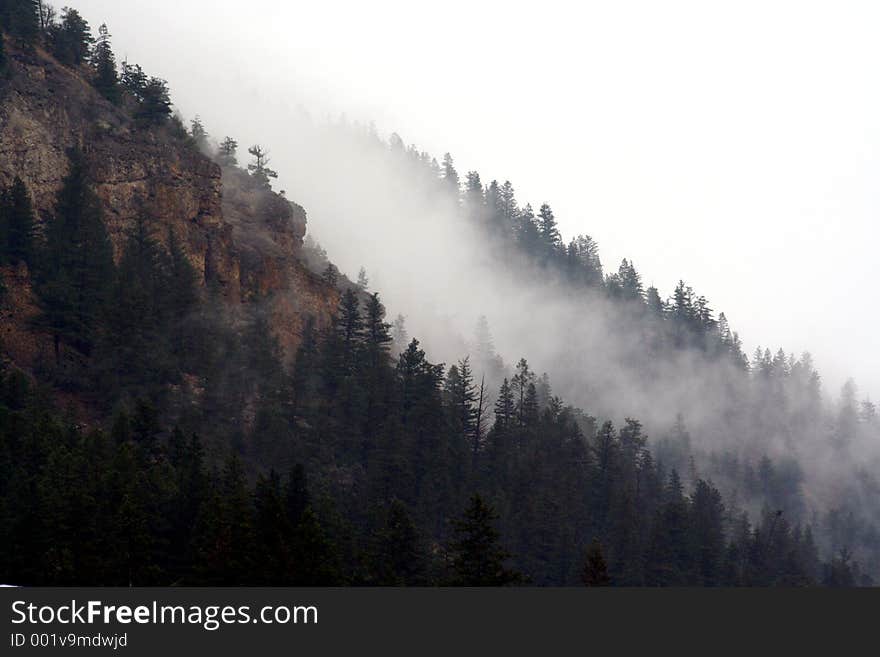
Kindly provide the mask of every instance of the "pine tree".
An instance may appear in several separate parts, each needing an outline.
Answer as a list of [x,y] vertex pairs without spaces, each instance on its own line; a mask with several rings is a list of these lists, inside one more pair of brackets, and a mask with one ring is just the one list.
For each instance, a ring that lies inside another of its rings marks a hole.
[[4,30],[26,47],[31,48],[38,40],[40,29],[40,21],[38,7],[36,0],[5,0],[0,6],[0,29]]
[[88,59],[91,50],[91,46],[94,41],[88,22],[84,20],[77,10],[65,7],[62,11],[60,23],[51,27],[50,36],[53,54],[62,63],[68,66],[75,67],[80,65]]
[[152,393],[156,386],[168,380],[173,367],[168,339],[168,327],[177,317],[169,316],[164,303],[166,299],[165,254],[150,232],[146,217],[139,216],[128,238],[118,267],[117,276],[110,293],[110,302],[104,316],[107,329],[103,334],[98,367],[105,372],[104,390],[116,394],[132,385],[136,396]]
[[598,288],[604,280],[602,265],[598,253],[598,245],[589,235],[579,235],[569,243],[567,257],[569,278],[575,283]]
[[464,205],[467,218],[476,224],[481,224],[485,220],[486,200],[485,194],[479,173],[475,171],[472,171],[467,173],[464,192]]
[[140,91],[141,99],[140,105],[135,115],[138,121],[143,125],[163,125],[172,113],[170,95],[166,80],[152,76],[145,83]]
[[237,166],[237,155],[238,142],[234,139],[228,136],[220,143],[218,154],[218,161],[223,166]]
[[94,84],[96,89],[111,102],[115,104],[119,103],[121,95],[115,57],[110,42],[111,37],[106,24],[102,24],[99,29],[99,33],[92,56],[92,63],[95,70]]
[[460,188],[460,182],[458,174],[455,169],[452,156],[448,152],[444,154],[442,165],[442,171],[443,181],[451,197],[457,202],[459,198]]
[[338,283],[339,277],[339,273],[337,268],[331,263],[329,263],[322,274],[322,278],[326,284],[332,287],[336,287]]
[[504,230],[505,234],[511,234],[515,229],[520,215],[513,187],[510,181],[505,181],[498,190],[497,206],[497,210],[500,216],[500,227]]
[[596,476],[594,482],[594,507],[593,511],[594,521],[601,537],[607,528],[615,490],[614,484],[619,472],[620,460],[620,444],[612,422],[607,420],[602,425],[596,436],[594,449],[595,457]]
[[652,312],[655,317],[663,318],[666,309],[664,303],[662,300],[656,287],[650,286],[646,291],[646,305]]
[[514,396],[507,378],[505,378],[501,385],[495,405],[495,429],[498,431],[503,431],[511,427],[516,416]]
[[358,272],[357,281],[357,287],[362,291],[366,291],[369,286],[369,280],[365,268],[361,267]]
[[376,292],[367,298],[363,330],[361,385],[365,390],[365,407],[363,415],[363,451],[371,449],[377,434],[387,418],[390,394],[392,386],[391,378],[389,346],[392,342],[389,324],[384,321],[385,311]]
[[474,365],[478,371],[485,372],[488,378],[493,381],[497,381],[501,376],[503,368],[503,363],[496,351],[486,316],[482,315],[478,319],[475,329],[474,342],[473,347]]
[[470,365],[470,359],[466,355],[458,364],[460,379],[460,385],[455,400],[460,425],[464,435],[472,439],[476,428],[476,418],[477,410],[475,406],[476,398],[476,387],[474,383]]
[[664,500],[654,524],[647,557],[646,570],[646,583],[651,586],[682,586],[688,584],[692,565],[692,545],[689,539],[689,510],[687,501],[684,497],[681,481],[676,471],[672,470],[664,494]]
[[451,559],[450,564],[453,572],[452,583],[459,586],[502,586],[520,583],[523,579],[522,575],[506,567],[505,563],[510,556],[499,544],[500,535],[494,525],[497,519],[497,515],[492,508],[485,503],[479,495],[475,494],[471,498],[466,510],[461,518],[453,522],[456,537],[449,548]]
[[128,93],[139,103],[143,103],[145,90],[149,79],[140,66],[136,64],[130,64],[126,61],[123,61],[121,67],[120,82],[124,90]]
[[527,419],[533,419],[537,411],[537,402],[535,386],[535,375],[530,369],[526,360],[522,357],[516,367],[516,373],[511,380],[511,392],[515,399],[517,420],[519,425],[523,426],[527,423]]
[[540,206],[538,225],[542,240],[546,250],[546,257],[552,257],[562,246],[562,241],[553,212],[549,204],[544,203]]
[[226,461],[212,496],[201,516],[198,541],[199,547],[199,579],[204,583],[214,585],[243,585],[252,580],[254,569],[254,542],[253,507],[250,492],[247,487],[242,464],[238,456],[232,455]]
[[384,586],[408,586],[426,584],[426,557],[417,528],[411,519],[404,504],[396,498],[391,500],[386,514],[385,525],[376,533],[374,552],[374,569],[378,584]]
[[[364,325],[360,310],[360,302],[356,292],[350,288],[343,293],[340,301],[338,317],[336,324],[336,329],[341,345],[341,365],[343,372],[349,374],[353,372],[363,337]],[[374,326],[374,331],[378,328]]]
[[644,293],[640,275],[637,272],[633,264],[625,259],[623,259],[618,272],[621,288],[623,298],[631,301],[644,301]]
[[392,347],[394,353],[398,354],[405,349],[409,342],[409,337],[406,328],[406,322],[405,318],[402,314],[398,314],[391,327]]
[[208,144],[209,136],[198,114],[191,122],[190,135],[197,149],[201,152],[206,153],[208,150]]
[[33,267],[35,263],[35,220],[29,191],[21,179],[17,176],[6,194],[5,233],[6,244],[4,245],[7,257],[13,261],[22,261]]
[[701,479],[696,484],[690,507],[691,513],[691,538],[695,552],[697,582],[703,586],[715,586],[721,584],[721,569],[725,544],[724,535],[724,515],[725,511],[720,492],[712,485]]
[[387,366],[389,356],[388,349],[393,340],[390,331],[391,325],[384,321],[385,311],[377,293],[372,293],[367,299],[365,316],[363,320],[363,338],[364,346],[367,356],[367,365],[371,370],[378,371]]
[[58,194],[55,216],[48,226],[46,255],[43,274],[38,288],[42,309],[38,324],[48,330],[54,337],[56,362],[60,360],[60,345],[64,343],[88,354],[94,345],[96,325],[102,315],[115,272],[111,245],[104,225],[100,203],[89,185],[86,163],[81,153],[75,150],[70,152],[70,169]]
[[278,177],[278,173],[268,167],[269,162],[268,151],[264,150],[260,145],[254,145],[248,149],[248,153],[253,156],[255,160],[253,164],[248,164],[248,170],[253,178],[261,188],[269,189],[271,185],[270,180]]
[[328,537],[323,527],[311,507],[306,507],[299,521],[293,530],[291,558],[293,566],[293,576],[290,583],[295,586],[339,586],[343,580],[339,567],[337,549]]

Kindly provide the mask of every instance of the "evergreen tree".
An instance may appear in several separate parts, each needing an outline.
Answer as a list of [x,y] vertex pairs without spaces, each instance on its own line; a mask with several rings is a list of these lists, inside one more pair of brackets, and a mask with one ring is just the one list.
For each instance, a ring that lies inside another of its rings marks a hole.
[[449,153],[445,153],[442,162],[443,181],[451,197],[458,201],[460,189],[460,182],[458,174],[455,169],[453,159]]
[[662,300],[656,287],[650,286],[646,291],[646,305],[651,310],[655,317],[663,318],[666,309],[664,303]]
[[403,503],[397,499],[392,499],[387,512],[384,526],[377,533],[375,540],[374,568],[378,584],[384,586],[403,586],[422,585],[426,583],[426,557],[417,528],[412,521]]
[[43,276],[38,287],[43,312],[37,322],[54,336],[56,363],[60,360],[60,345],[64,343],[86,353],[90,352],[94,344],[97,324],[102,315],[115,272],[111,245],[104,226],[100,203],[89,185],[87,167],[81,152],[71,150],[69,172],[58,195],[54,219],[49,223]]
[[0,29],[6,31],[23,45],[29,48],[35,44],[38,38],[40,29],[40,21],[37,0],[4,0],[0,5]]
[[35,263],[35,220],[29,192],[21,178],[16,177],[13,183],[0,200],[0,212],[4,215],[0,220],[3,225],[2,229],[6,241],[2,246],[6,256],[14,262],[22,261],[33,267]]
[[198,114],[191,122],[190,135],[197,149],[201,152],[207,152],[209,136]]
[[218,154],[218,161],[223,166],[237,166],[237,155],[238,142],[227,135],[220,144]]
[[233,455],[227,459],[212,496],[200,520],[199,537],[199,577],[204,584],[227,584],[242,585],[251,580],[254,567],[254,548],[253,506],[240,459]]
[[688,583],[690,570],[692,565],[692,548],[689,541],[689,511],[687,501],[684,497],[681,482],[676,471],[672,470],[664,495],[664,502],[660,508],[654,526],[647,557],[646,572],[646,583],[650,586],[682,586]]
[[405,349],[409,342],[409,337],[406,328],[406,322],[405,318],[402,314],[398,314],[393,323],[391,329],[392,345],[393,345],[392,349],[395,354],[398,354]]
[[150,233],[147,220],[140,216],[128,238],[118,267],[117,276],[110,292],[110,302],[105,314],[106,327],[101,344],[100,368],[105,372],[104,390],[114,393],[133,387],[133,395],[140,396],[154,392],[156,386],[169,380],[172,368],[168,330],[173,321],[180,318],[170,316],[165,305],[166,298],[165,253]]
[[515,406],[517,421],[520,426],[524,426],[529,418],[533,418],[537,411],[536,406],[535,374],[530,369],[526,360],[522,357],[516,367],[516,373],[511,380],[510,388],[515,400]]
[[472,171],[467,173],[464,192],[464,206],[466,215],[472,222],[481,224],[485,219],[486,199],[479,173],[475,171]]
[[115,57],[111,45],[109,32],[106,24],[102,24],[99,29],[99,33],[92,56],[92,63],[95,70],[95,77],[94,84],[96,89],[111,102],[115,104],[119,103],[121,95]]
[[510,428],[516,416],[514,397],[508,380],[505,378],[501,385],[495,405],[495,426],[496,430],[502,431]]
[[123,61],[121,68],[120,82],[124,90],[139,103],[143,103],[145,95],[145,90],[149,80],[146,74],[138,64],[130,64],[126,61]]
[[278,173],[268,167],[269,162],[268,151],[264,150],[260,145],[254,145],[248,149],[248,153],[254,157],[254,163],[248,164],[248,170],[260,187],[267,189],[271,186],[270,179],[274,179],[278,177]]
[[506,567],[505,563],[510,556],[499,544],[500,534],[494,526],[497,516],[491,507],[486,504],[478,494],[471,496],[468,506],[462,517],[454,522],[455,538],[450,546],[451,564],[453,575],[452,583],[461,586],[502,586],[520,583],[523,579],[522,575]]
[[545,203],[540,206],[538,224],[540,233],[546,250],[546,257],[550,257],[558,251],[562,246],[562,241],[553,212],[549,205]]
[[[338,320],[336,324],[336,329],[341,346],[341,365],[343,373],[351,374],[355,366],[363,335],[364,325],[360,309],[360,302],[356,292],[350,288],[343,293],[340,302]],[[380,331],[379,326],[373,326],[373,330]]]
[[458,435],[472,439],[476,430],[476,391],[470,366],[469,357],[465,357],[456,364],[451,367],[447,375],[446,390],[447,403],[450,409],[453,429]]
[[692,538],[696,552],[696,564],[698,583],[703,586],[713,586],[721,584],[721,569],[725,544],[723,523],[725,510],[720,492],[710,484],[700,478],[697,482],[692,499],[691,508]]
[[62,11],[60,23],[51,27],[50,36],[53,54],[60,62],[68,66],[75,67],[80,65],[88,59],[94,41],[89,24],[82,17],[77,10],[65,7]]
[[618,274],[623,298],[632,301],[644,301],[644,293],[640,275],[636,271],[632,263],[624,259],[621,264]]
[[141,99],[136,115],[137,120],[144,125],[163,125],[172,113],[169,89],[165,80],[156,77],[152,77],[145,81],[139,91]]
[[339,277],[339,273],[337,268],[331,263],[329,263],[322,274],[322,278],[326,284],[332,287],[336,287],[338,283]]
[[357,287],[362,291],[366,291],[369,286],[369,280],[365,268],[361,267],[358,272],[357,281]]
[[597,287],[601,285],[604,279],[602,265],[599,257],[597,244],[589,235],[579,235],[570,242],[567,251],[567,267],[569,278],[575,283],[593,287]]
[[343,583],[338,562],[338,554],[317,517],[311,508],[307,506],[293,532],[291,557],[294,572],[291,584],[295,586],[337,586]]

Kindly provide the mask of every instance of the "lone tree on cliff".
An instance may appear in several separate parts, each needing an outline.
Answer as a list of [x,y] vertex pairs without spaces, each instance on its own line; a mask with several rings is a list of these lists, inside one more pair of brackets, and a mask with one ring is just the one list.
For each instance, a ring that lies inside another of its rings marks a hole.
[[248,149],[248,153],[255,157],[255,162],[248,165],[248,170],[253,178],[264,188],[270,189],[270,178],[274,179],[278,177],[278,173],[268,167],[270,161],[268,151],[263,149],[260,145],[254,145]]

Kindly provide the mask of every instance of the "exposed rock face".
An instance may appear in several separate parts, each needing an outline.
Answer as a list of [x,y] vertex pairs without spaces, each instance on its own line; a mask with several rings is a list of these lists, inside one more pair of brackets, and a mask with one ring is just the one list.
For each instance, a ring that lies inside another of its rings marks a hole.
[[[255,303],[268,303],[272,326],[288,357],[295,351],[306,315],[314,315],[319,324],[326,322],[337,303],[337,293],[298,260],[306,225],[305,210],[280,196],[259,188],[241,169],[222,168],[167,128],[147,129],[136,125],[125,110],[112,106],[92,88],[82,73],[62,66],[42,50],[29,54],[10,50],[11,76],[0,82],[0,185],[9,185],[15,176],[21,177],[29,189],[41,224],[52,220],[56,195],[68,170],[67,149],[76,146],[83,150],[89,163],[96,193],[103,202],[105,223],[118,259],[127,234],[140,214],[148,218],[157,239],[164,242],[170,230],[179,238],[196,270],[217,279],[232,310],[240,311]],[[24,367],[32,367],[43,338],[30,330],[28,320],[37,310],[26,271],[3,270],[3,279],[10,292],[2,317],[5,349]]]

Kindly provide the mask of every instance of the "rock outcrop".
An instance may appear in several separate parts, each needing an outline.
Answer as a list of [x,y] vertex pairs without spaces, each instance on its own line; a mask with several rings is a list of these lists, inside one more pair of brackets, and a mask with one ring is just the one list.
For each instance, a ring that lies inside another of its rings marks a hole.
[[[147,217],[155,237],[164,243],[170,230],[183,245],[196,270],[218,282],[231,311],[244,314],[254,304],[267,304],[272,327],[288,358],[296,351],[305,317],[312,314],[320,325],[327,321],[338,300],[336,291],[306,267],[299,257],[306,228],[306,213],[301,207],[272,192],[262,189],[242,169],[222,168],[203,154],[173,126],[147,128],[136,124],[127,109],[115,107],[98,94],[87,80],[87,71],[65,68],[42,50],[30,53],[9,49],[9,77],[0,80],[0,185],[9,185],[15,176],[21,177],[31,193],[40,225],[52,220],[56,195],[68,170],[68,148],[79,147],[86,156],[97,195],[102,201],[106,226],[118,259],[127,235],[139,215]],[[5,350],[23,368],[31,368],[46,337],[35,332],[29,321],[37,309],[27,270],[6,268],[2,272],[7,293],[2,312],[2,338]]]

